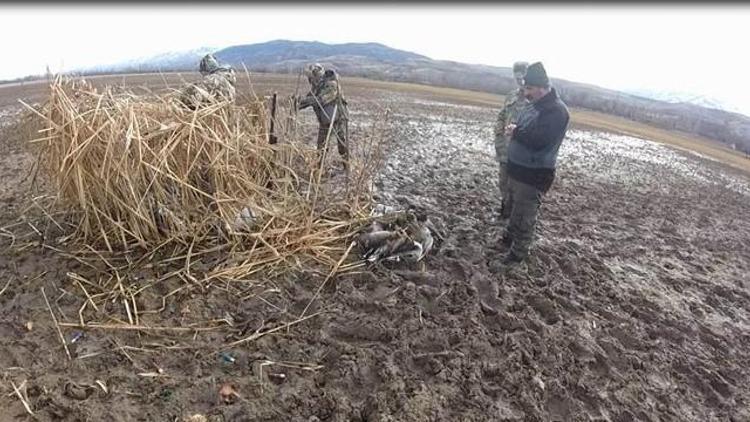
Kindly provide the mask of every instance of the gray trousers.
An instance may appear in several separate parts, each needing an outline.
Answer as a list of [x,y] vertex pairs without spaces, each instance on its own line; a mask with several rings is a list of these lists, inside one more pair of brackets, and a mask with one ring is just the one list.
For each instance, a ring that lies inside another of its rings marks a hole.
[[510,237],[513,241],[511,249],[512,253],[521,258],[527,258],[534,239],[537,218],[543,195],[542,191],[532,186],[520,182],[510,177],[507,184],[508,192],[512,205],[510,212],[510,219],[505,229],[505,235]]
[[496,160],[498,164],[498,187],[500,192],[502,203],[502,217],[506,218],[510,216],[510,211],[512,208],[511,197],[509,194],[507,170],[508,152],[509,139],[505,136],[500,134],[495,136],[495,143]]

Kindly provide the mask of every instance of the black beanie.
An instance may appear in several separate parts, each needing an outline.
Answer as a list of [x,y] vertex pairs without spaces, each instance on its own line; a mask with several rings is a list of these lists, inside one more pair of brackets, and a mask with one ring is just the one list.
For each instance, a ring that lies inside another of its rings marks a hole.
[[528,66],[524,80],[524,86],[532,86],[545,87],[549,86],[549,79],[543,66],[541,62],[536,62]]

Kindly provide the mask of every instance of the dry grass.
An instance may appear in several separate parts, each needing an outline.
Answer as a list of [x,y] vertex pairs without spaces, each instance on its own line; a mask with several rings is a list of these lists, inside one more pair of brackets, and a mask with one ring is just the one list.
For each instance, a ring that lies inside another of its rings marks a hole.
[[344,78],[344,82],[353,86],[364,86],[370,88],[383,89],[400,92],[406,92],[425,95],[442,100],[452,100],[471,105],[500,107],[504,99],[503,96],[486,92],[472,91],[453,88],[424,85],[412,83],[394,82],[381,81],[362,78]]
[[55,188],[56,196],[50,205],[41,206],[49,220],[64,233],[63,240],[80,249],[72,254],[80,259],[97,259],[114,272],[121,289],[119,271],[132,268],[118,268],[105,257],[134,256],[138,263],[160,259],[165,263],[183,262],[181,276],[195,280],[190,264],[198,257],[215,256],[214,264],[207,268],[202,281],[247,279],[255,274],[276,274],[303,266],[319,264],[331,268],[339,262],[351,236],[367,218],[370,206],[371,177],[379,166],[382,137],[376,129],[361,141],[369,146],[369,155],[353,159],[351,174],[344,185],[332,186],[323,178],[324,166],[318,164],[315,151],[296,138],[294,112],[281,110],[276,126],[281,142],[270,146],[268,142],[266,106],[253,94],[242,106],[219,101],[191,111],[180,104],[175,93],[136,95],[129,91],[108,88],[100,92],[85,82],[66,83],[58,79],[50,87],[50,97],[38,114],[44,120],[43,136],[33,142],[41,144],[39,168]]

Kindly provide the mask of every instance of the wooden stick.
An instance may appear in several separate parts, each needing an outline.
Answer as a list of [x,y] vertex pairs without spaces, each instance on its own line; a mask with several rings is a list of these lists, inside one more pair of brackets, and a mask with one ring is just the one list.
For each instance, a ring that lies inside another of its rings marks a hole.
[[59,326],[66,327],[84,329],[116,330],[135,331],[167,331],[184,332],[209,331],[223,328],[222,326],[212,327],[168,327],[150,326],[126,324],[87,324],[83,325],[78,323],[59,323]]
[[19,389],[13,382],[14,381],[10,381],[15,393],[21,401],[24,407],[27,412],[28,413],[33,416],[35,414],[34,413],[31,409],[29,404],[25,398],[24,398]]
[[256,340],[262,337],[285,329],[298,324],[319,315],[324,312],[317,312],[319,313],[312,314],[308,316],[269,330],[261,332],[257,332],[250,336],[240,340],[234,342],[229,344],[228,347],[232,347],[248,342]]
[[88,301],[97,312],[99,312],[99,309],[79,279],[75,278],[74,279],[75,281],[84,293]]
[[[5,292],[12,280],[12,278],[8,278],[8,280],[4,287],[0,290],[0,297]],[[2,274],[5,275],[5,272]]]
[[60,331],[60,326],[52,310],[49,302],[43,287],[41,287],[41,291],[43,295],[44,299],[49,311],[54,323],[61,342],[62,342],[64,349],[69,360],[73,360],[71,355],[64,337],[61,330]]
[[434,352],[428,353],[424,353],[413,355],[412,358],[416,360],[431,357],[446,357],[450,358],[457,357],[465,357],[465,354],[459,351],[455,351],[447,350],[449,351]]
[[304,309],[299,318],[303,318],[307,311],[312,304],[318,297],[320,293],[325,286],[329,279],[331,279],[337,271],[339,267],[348,256],[351,250],[356,244],[356,242],[351,242],[348,248],[341,258],[336,264],[328,275],[321,284],[317,290],[313,297]]

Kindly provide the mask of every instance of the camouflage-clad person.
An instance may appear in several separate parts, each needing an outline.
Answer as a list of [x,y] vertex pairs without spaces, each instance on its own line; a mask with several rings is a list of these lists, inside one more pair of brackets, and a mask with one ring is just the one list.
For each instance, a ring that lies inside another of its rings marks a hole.
[[181,102],[191,109],[194,109],[203,104],[219,101],[225,101],[234,102],[236,95],[236,88],[235,90],[236,78],[234,69],[227,65],[220,65],[216,59],[212,54],[208,54],[202,58],[198,69],[203,77],[201,81],[188,85],[181,91]]
[[517,118],[522,109],[529,104],[528,100],[525,98],[522,85],[524,76],[528,66],[527,62],[520,61],[513,64],[513,74],[519,88],[507,95],[504,103],[498,115],[495,127],[495,145],[496,157],[499,167],[499,172],[498,185],[502,200],[502,205],[500,213],[502,218],[509,218],[512,206],[508,193],[507,160],[507,153],[510,140],[504,133],[506,126],[517,122]]
[[319,159],[323,159],[323,151],[330,130],[330,138],[336,138],[338,151],[344,162],[344,169],[348,171],[349,152],[348,147],[348,112],[347,103],[342,92],[337,73],[331,69],[325,70],[322,65],[315,63],[307,69],[308,80],[311,86],[310,92],[299,101],[298,108],[301,110],[313,106],[319,124],[317,144]]

